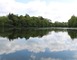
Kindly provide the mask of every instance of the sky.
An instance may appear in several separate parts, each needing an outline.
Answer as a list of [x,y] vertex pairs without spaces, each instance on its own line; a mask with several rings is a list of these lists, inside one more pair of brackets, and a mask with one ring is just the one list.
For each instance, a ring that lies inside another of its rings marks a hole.
[[73,14],[74,15],[77,16],[77,0],[0,0],[0,16],[6,15],[10,13],[19,14],[17,15],[22,15],[29,14],[31,16],[43,16],[45,18],[51,19],[52,21],[53,22],[58,21],[63,22],[67,22],[70,18]]

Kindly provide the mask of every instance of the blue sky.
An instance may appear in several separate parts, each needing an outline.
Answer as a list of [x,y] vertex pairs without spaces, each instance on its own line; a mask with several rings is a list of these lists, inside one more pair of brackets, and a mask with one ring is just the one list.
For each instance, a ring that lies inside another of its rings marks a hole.
[[72,15],[76,15],[77,17],[77,0],[0,0],[0,15],[7,15],[8,13],[12,13],[22,15],[29,14],[31,16],[43,16],[43,17],[51,19],[53,22],[56,21],[62,21],[60,22],[64,21],[64,22],[68,21],[68,20]]

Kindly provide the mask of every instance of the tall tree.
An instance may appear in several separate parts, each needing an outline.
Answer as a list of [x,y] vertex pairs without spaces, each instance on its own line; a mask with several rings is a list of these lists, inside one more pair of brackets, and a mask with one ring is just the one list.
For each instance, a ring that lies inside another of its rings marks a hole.
[[77,17],[73,15],[68,21],[68,26],[71,27],[77,27]]

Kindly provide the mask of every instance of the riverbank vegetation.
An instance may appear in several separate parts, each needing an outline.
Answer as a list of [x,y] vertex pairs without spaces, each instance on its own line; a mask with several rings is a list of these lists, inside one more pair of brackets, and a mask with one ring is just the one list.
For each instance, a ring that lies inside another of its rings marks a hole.
[[68,27],[77,27],[77,17],[73,15],[68,21]]
[[44,18],[40,16],[38,17],[33,16],[31,17],[27,14],[24,16],[20,15],[20,16],[12,14],[10,14],[6,16],[1,16],[0,19],[0,26],[9,27],[47,27],[51,26],[52,23],[51,23],[49,19]]
[[0,27],[77,27],[77,17],[73,15],[68,21],[69,22],[59,22],[57,21],[53,23],[52,20],[45,18],[44,18],[41,16],[36,17],[34,16],[29,16],[27,13],[25,16],[21,15],[20,16],[10,13],[6,16],[0,16]]
[[39,17],[32,16],[32,17],[27,14],[25,16],[21,15],[20,16],[13,14],[9,14],[6,16],[0,16],[0,27],[67,27],[68,23],[67,25],[67,22],[57,22],[57,21],[53,23],[52,22],[50,19],[44,18],[41,16],[37,16]]

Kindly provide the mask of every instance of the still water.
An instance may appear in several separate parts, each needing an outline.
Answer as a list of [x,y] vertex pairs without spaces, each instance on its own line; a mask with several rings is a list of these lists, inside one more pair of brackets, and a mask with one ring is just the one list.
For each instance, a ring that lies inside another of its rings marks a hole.
[[45,28],[41,29],[43,28],[39,28],[35,29],[36,28],[28,29],[30,28],[26,29],[6,29],[2,28],[1,30],[0,28],[0,60],[77,60],[77,29],[59,29]]

